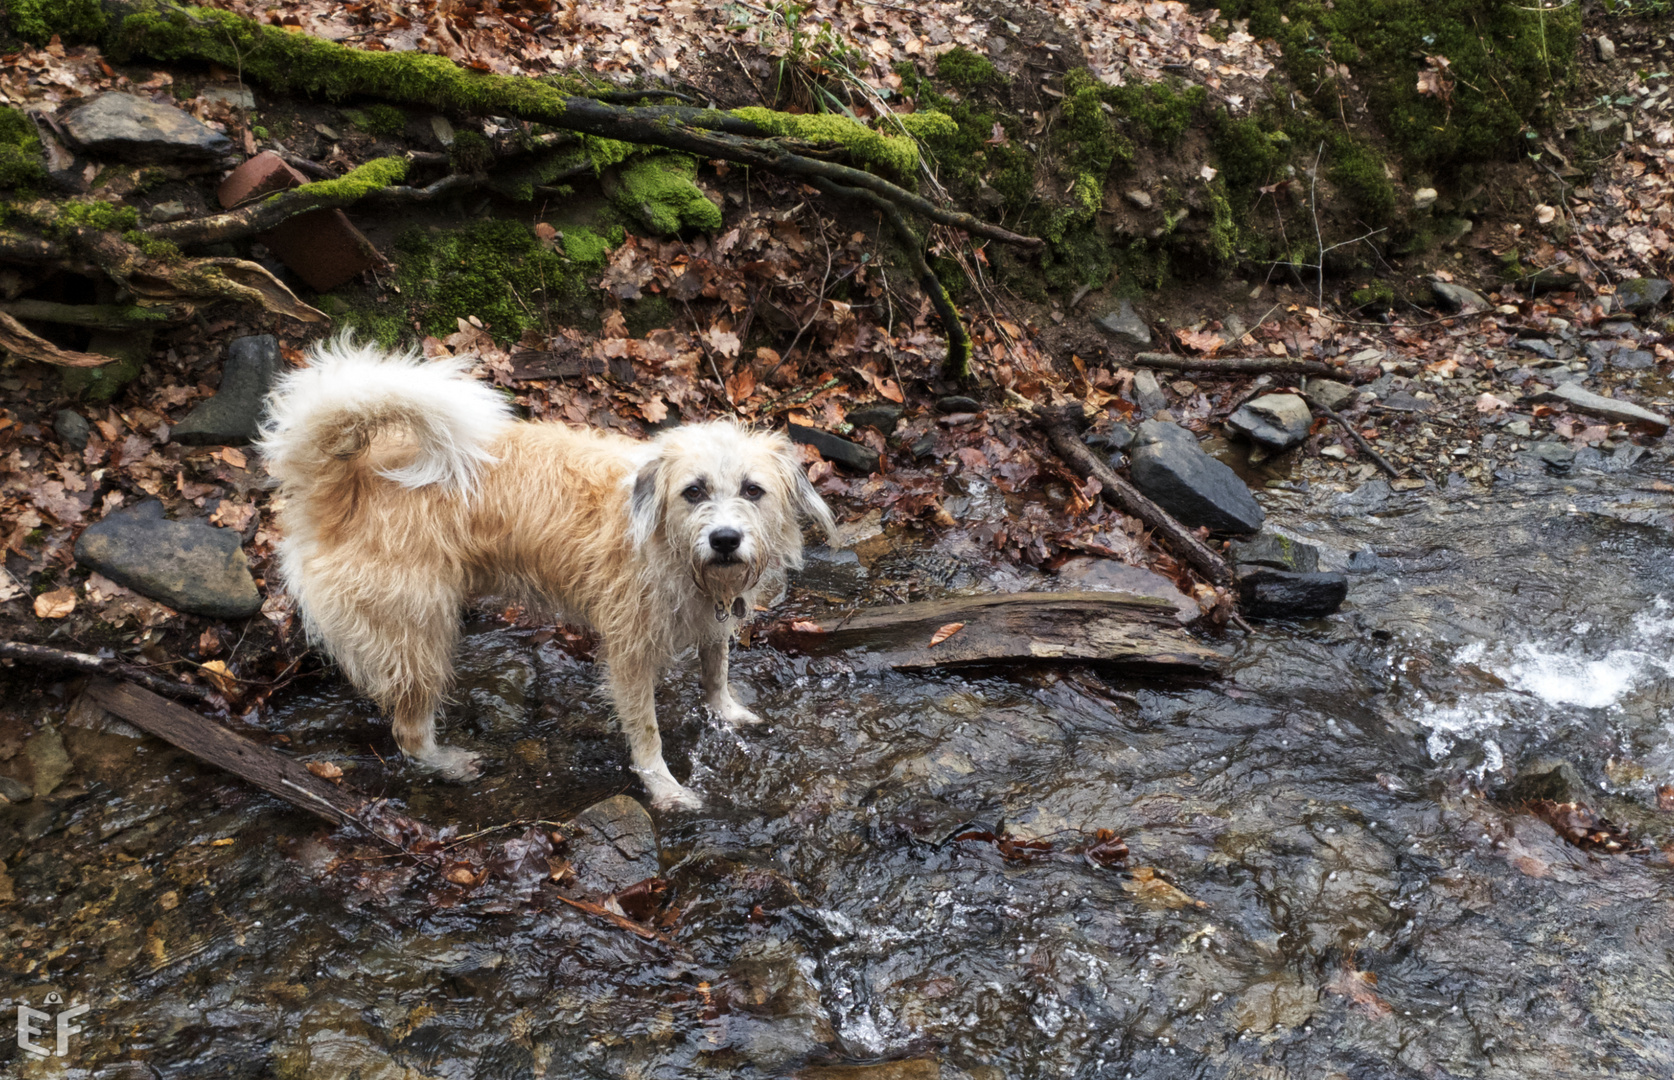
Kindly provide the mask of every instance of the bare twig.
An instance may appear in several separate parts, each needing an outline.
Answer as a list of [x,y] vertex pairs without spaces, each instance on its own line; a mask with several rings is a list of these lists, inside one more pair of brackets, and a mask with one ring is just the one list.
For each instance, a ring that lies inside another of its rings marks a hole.
[[1369,441],[1357,431],[1350,422],[1315,398],[1304,389],[1303,395],[1308,404],[1318,413],[1334,421],[1349,435],[1361,452],[1371,459],[1381,471],[1392,478],[1397,478],[1402,474],[1371,445]]
[[160,695],[218,708],[224,707],[225,701],[211,687],[184,683],[157,673],[142,666],[111,658],[103,658],[89,654],[15,641],[0,641],[0,658],[39,667],[74,670],[84,673],[115,677],[138,684]]

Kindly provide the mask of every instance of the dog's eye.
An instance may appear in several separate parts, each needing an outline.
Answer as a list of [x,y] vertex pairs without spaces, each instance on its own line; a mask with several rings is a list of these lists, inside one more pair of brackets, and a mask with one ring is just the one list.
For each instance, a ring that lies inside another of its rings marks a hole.
[[701,482],[694,482],[686,487],[682,492],[682,496],[688,503],[695,504],[703,501],[706,496],[706,488]]
[[746,481],[742,487],[741,492],[744,497],[752,502],[757,501],[765,494],[764,488],[758,484],[752,481]]

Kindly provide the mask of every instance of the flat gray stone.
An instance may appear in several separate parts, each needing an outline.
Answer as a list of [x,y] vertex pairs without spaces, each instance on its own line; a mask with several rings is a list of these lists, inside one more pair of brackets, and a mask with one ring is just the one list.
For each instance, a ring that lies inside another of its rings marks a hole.
[[170,436],[173,441],[188,445],[237,445],[251,442],[256,438],[267,395],[281,364],[278,341],[273,335],[254,335],[234,340],[229,347],[220,387],[214,396],[195,407],[181,423],[173,427]]
[[1167,399],[1154,372],[1148,369],[1141,369],[1135,373],[1133,384],[1135,402],[1142,416],[1147,417],[1167,407]]
[[235,144],[224,134],[213,130],[181,109],[126,93],[108,92],[66,114],[61,121],[64,131],[78,148],[93,156],[133,163],[165,163],[212,164],[232,156]]
[[1625,280],[1617,285],[1616,298],[1618,306],[1629,312],[1639,313],[1649,310],[1667,299],[1674,287],[1667,279],[1638,277]]
[[829,433],[792,422],[787,425],[789,437],[795,442],[813,446],[827,459],[863,473],[876,472],[881,462],[880,456],[871,449]]
[[1130,477],[1137,488],[1188,527],[1208,527],[1212,532],[1253,533],[1260,529],[1265,515],[1246,485],[1229,466],[1206,455],[1191,432],[1174,424],[1152,420],[1141,424],[1131,454]]
[[1643,424],[1653,428],[1657,435],[1666,434],[1670,425],[1669,418],[1629,402],[1604,397],[1586,390],[1572,383],[1565,383],[1537,396],[1536,401],[1561,402],[1576,411],[1627,424]]
[[1559,471],[1568,470],[1574,463],[1576,456],[1574,449],[1564,443],[1555,441],[1543,441],[1532,446],[1531,450],[1534,455],[1553,469]]
[[569,822],[567,832],[571,837],[570,860],[582,889],[604,895],[617,893],[633,884],[658,875],[661,869],[659,845],[652,819],[641,803],[626,795],[616,795],[584,810]]
[[1153,339],[1148,327],[1136,314],[1129,300],[1123,299],[1116,310],[1095,320],[1095,325],[1121,342],[1140,348],[1151,346]]
[[76,560],[122,585],[180,611],[212,618],[240,619],[259,612],[263,600],[251,576],[238,533],[199,522],[167,521],[160,501],[149,499],[132,508],[115,512],[84,530],[73,548]]
[[1300,573],[1313,573],[1319,570],[1319,552],[1317,547],[1265,531],[1249,541],[1233,541],[1230,545],[1230,554],[1235,567],[1264,567]]
[[1548,360],[1554,360],[1558,359],[1556,349],[1552,343],[1543,339],[1533,338],[1523,338],[1515,340],[1511,343],[1511,348],[1527,352]]
[[1282,451],[1300,443],[1306,438],[1312,422],[1312,415],[1304,399],[1294,394],[1271,394],[1255,398],[1238,409],[1227,419],[1227,426],[1255,442],[1276,451]]
[[1609,357],[1608,362],[1611,367],[1620,370],[1645,370],[1656,366],[1656,357],[1651,351],[1624,348],[1618,350]]
[[870,405],[848,412],[846,416],[847,421],[857,427],[871,427],[886,435],[892,432],[904,414],[903,406],[887,402]]
[[1471,289],[1455,284],[1431,280],[1431,289],[1439,305],[1447,311],[1457,313],[1466,310],[1485,310],[1490,306],[1485,298]]
[[1327,379],[1315,378],[1308,380],[1305,387],[1307,394],[1326,408],[1337,411],[1353,403],[1358,396],[1358,392],[1353,386]]

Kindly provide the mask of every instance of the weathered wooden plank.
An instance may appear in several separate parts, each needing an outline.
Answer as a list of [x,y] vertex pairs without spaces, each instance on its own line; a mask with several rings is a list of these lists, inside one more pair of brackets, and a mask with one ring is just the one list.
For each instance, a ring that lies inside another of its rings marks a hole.
[[355,819],[368,801],[353,790],[327,782],[309,772],[301,763],[259,744],[185,708],[132,684],[95,681],[85,691],[92,703],[208,763],[225,770],[274,795],[337,824]]
[[[1173,605],[1161,599],[1111,592],[1059,592],[965,597],[867,609],[850,616],[819,620],[820,632],[778,626],[768,633],[769,643],[786,651],[809,655],[850,654],[868,668],[908,670],[991,664],[1054,662],[1088,663],[1137,672],[1213,672],[1224,666],[1227,656],[1179,626]],[[929,643],[940,627],[963,622],[962,628],[934,647]]]

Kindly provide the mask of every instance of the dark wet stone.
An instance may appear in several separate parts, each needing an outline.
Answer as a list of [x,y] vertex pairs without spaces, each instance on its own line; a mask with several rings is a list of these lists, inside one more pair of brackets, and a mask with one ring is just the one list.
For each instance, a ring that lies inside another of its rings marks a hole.
[[1317,547],[1269,532],[1265,532],[1247,541],[1233,541],[1230,546],[1231,559],[1236,566],[1257,566],[1303,573],[1317,572],[1319,567],[1319,552]]
[[1575,451],[1565,443],[1553,441],[1546,441],[1535,444],[1531,449],[1532,453],[1551,468],[1560,471],[1568,470],[1575,461]]
[[0,776],[0,796],[10,803],[20,803],[29,801],[34,795],[34,790],[27,784],[9,777]]
[[915,460],[921,460],[934,454],[935,440],[934,435],[926,435],[912,444],[911,451]]
[[76,561],[135,591],[185,613],[215,618],[241,619],[256,614],[263,600],[254,583],[237,532],[197,522],[167,521],[160,501],[148,499],[131,509],[114,512],[85,530],[74,546]]
[[813,446],[827,459],[863,473],[875,472],[880,464],[880,456],[869,448],[820,430],[791,422],[788,426],[788,434],[793,441]]
[[886,435],[892,432],[904,414],[903,406],[892,403],[876,403],[846,413],[846,420],[857,427],[871,427]]
[[62,409],[55,415],[53,429],[61,440],[78,450],[86,448],[91,436],[91,425],[86,419],[72,409]]
[[1459,285],[1437,281],[1431,281],[1431,289],[1439,305],[1447,311],[1456,313],[1466,309],[1485,310],[1489,307],[1488,303],[1481,295],[1470,289]]
[[1384,407],[1391,410],[1424,413],[1434,411],[1436,407],[1436,402],[1420,399],[1408,392],[1398,390],[1390,393],[1383,401]]
[[1623,310],[1641,314],[1667,299],[1673,286],[1667,279],[1638,277],[1625,280],[1618,284],[1616,294],[1617,303]]
[[1299,573],[1261,567],[1237,574],[1240,611],[1251,618],[1279,618],[1318,617],[1334,613],[1347,597],[1348,579],[1343,573]]
[[1325,407],[1334,411],[1338,411],[1352,404],[1358,396],[1358,392],[1353,386],[1332,380],[1315,378],[1308,381],[1306,385],[1306,394]]
[[1551,343],[1543,339],[1533,338],[1524,338],[1515,340],[1511,344],[1512,348],[1531,353],[1549,360],[1557,359],[1556,349]]
[[847,548],[833,549],[820,545],[805,550],[803,567],[793,572],[794,579],[800,589],[833,597],[847,597],[858,595],[864,588],[870,574],[856,552]]
[[1148,327],[1136,314],[1129,300],[1123,299],[1116,310],[1093,321],[1097,327],[1124,343],[1140,348],[1149,347],[1152,343],[1152,337]]
[[1553,757],[1540,757],[1531,761],[1519,769],[1517,776],[1501,791],[1500,798],[1505,801],[1519,803],[1545,799],[1560,803],[1586,800],[1590,794],[1576,766],[1565,760]]
[[935,404],[937,411],[945,414],[976,413],[984,410],[982,403],[970,397],[961,395],[950,395],[938,399]]
[[1227,426],[1255,442],[1276,451],[1287,449],[1303,441],[1306,437],[1312,422],[1312,415],[1305,401],[1295,394],[1269,394],[1257,398],[1240,407],[1227,419]]
[[492,734],[508,734],[523,730],[534,693],[536,674],[534,661],[509,630],[470,635],[459,648],[453,697],[458,713],[479,731]]
[[616,795],[584,810],[568,823],[566,834],[572,838],[568,855],[582,889],[596,894],[613,894],[633,884],[658,875],[660,871],[659,846],[652,818],[640,803],[627,795]]
[[108,92],[67,113],[61,120],[63,130],[78,147],[93,156],[115,159],[127,163],[161,163],[166,162],[211,164],[231,156],[235,147],[227,135],[215,131],[180,109],[126,93]]
[[277,339],[271,335],[256,335],[235,339],[229,347],[220,387],[214,396],[195,407],[182,422],[171,429],[171,440],[187,445],[234,445],[248,443],[256,438],[267,395],[280,368],[280,355]]
[[1190,431],[1167,422],[1147,421],[1141,425],[1133,446],[1130,477],[1141,491],[1190,528],[1205,526],[1214,532],[1245,533],[1259,531],[1265,515],[1246,485],[1231,468],[1205,454]]

